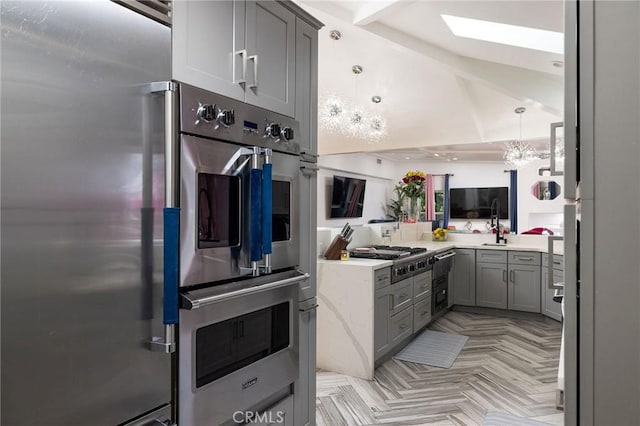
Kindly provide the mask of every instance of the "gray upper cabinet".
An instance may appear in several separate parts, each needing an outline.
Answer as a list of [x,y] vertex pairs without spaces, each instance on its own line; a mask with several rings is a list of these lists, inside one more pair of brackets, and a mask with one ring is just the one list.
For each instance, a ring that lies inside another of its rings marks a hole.
[[540,313],[541,309],[540,300],[541,296],[540,285],[540,265],[510,265],[508,269],[509,276],[508,291],[508,305],[509,309],[514,310]]
[[475,259],[476,250],[472,249],[456,249],[456,253],[454,265],[454,304],[459,305],[472,306],[476,306],[476,257]]
[[245,1],[177,1],[172,3],[172,75],[173,79],[239,100],[244,101],[243,67],[246,62],[245,43]]
[[173,2],[172,46],[172,77],[177,80],[276,112],[293,117],[295,112],[295,15],[279,4],[269,1],[192,1]]
[[314,161],[317,154],[317,111],[318,95],[317,91],[318,67],[317,61],[318,39],[318,33],[316,29],[297,17],[296,22],[296,105],[295,117],[300,123],[300,136],[297,140],[304,159],[308,161]]
[[295,115],[295,49],[296,19],[294,14],[277,3],[269,1],[246,1],[246,48],[247,52],[245,102],[292,117]]
[[502,309],[507,309],[507,266],[503,263],[476,263],[476,300],[477,306]]

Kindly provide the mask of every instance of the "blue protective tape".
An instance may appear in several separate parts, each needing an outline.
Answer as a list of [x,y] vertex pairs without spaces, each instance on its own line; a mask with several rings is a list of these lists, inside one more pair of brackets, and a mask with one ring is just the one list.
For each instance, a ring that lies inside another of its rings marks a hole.
[[262,210],[261,206],[262,200],[262,170],[258,169],[251,169],[250,180],[250,203],[251,207],[250,218],[250,261],[260,261],[262,257]]
[[163,208],[164,234],[164,278],[163,301],[163,324],[177,324],[179,316],[178,311],[179,266],[179,242],[180,208]]
[[262,222],[262,254],[272,254],[272,164],[268,163],[263,165],[263,177],[262,200],[263,204],[262,215],[263,213]]

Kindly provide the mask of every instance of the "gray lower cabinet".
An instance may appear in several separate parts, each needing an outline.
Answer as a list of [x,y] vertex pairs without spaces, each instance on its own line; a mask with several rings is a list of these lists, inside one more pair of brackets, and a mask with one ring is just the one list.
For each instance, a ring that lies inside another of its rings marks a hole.
[[415,333],[425,326],[430,322],[432,313],[431,310],[431,294],[427,298],[414,303],[413,307],[414,311],[413,318],[413,333]]
[[533,312],[539,313],[541,310],[540,298],[541,300],[540,283],[540,266],[539,265],[509,265],[508,270],[509,280],[508,278],[507,303],[508,309],[520,311]]
[[[316,424],[315,396],[316,382],[316,340],[317,312],[314,305],[309,306],[301,306],[302,311],[299,314],[299,378],[295,385],[295,424],[303,426]],[[311,301],[315,304],[315,300]]]
[[392,316],[390,320],[390,329],[391,345],[392,347],[401,342],[413,334],[413,318],[414,310],[412,304],[402,311]]
[[477,306],[502,309],[507,309],[507,265],[503,263],[476,263],[476,302]]
[[390,286],[375,290],[374,311],[374,356],[376,360],[378,359],[388,352],[391,348],[391,340],[389,330],[389,321],[391,308]]
[[409,278],[396,283],[391,286],[391,310],[393,315],[405,309],[413,304],[413,290],[414,278]]
[[[553,301],[555,290],[549,288],[549,281],[548,268],[544,265],[541,269],[541,293],[542,313],[546,316],[554,319],[558,321],[562,321],[561,303]],[[554,282],[559,282],[563,281],[563,271],[554,269],[553,272]]]
[[476,306],[476,249],[456,249],[453,274],[454,278],[453,290],[454,298],[454,304],[468,306]]

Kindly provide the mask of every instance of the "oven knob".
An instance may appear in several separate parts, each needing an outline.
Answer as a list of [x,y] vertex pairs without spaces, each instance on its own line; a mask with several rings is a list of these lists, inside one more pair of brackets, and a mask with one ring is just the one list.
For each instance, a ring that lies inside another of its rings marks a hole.
[[235,114],[233,109],[228,110],[224,109],[219,109],[219,110],[216,116],[216,121],[219,127],[220,125],[226,128],[235,123]]
[[416,269],[416,265],[412,264],[408,266],[409,273],[410,272],[414,272]]
[[293,129],[288,127],[284,127],[281,131],[281,136],[284,141],[288,141],[293,139],[294,138],[294,134]]
[[281,127],[279,124],[275,123],[272,123],[268,124],[265,130],[265,137],[270,137],[268,138],[276,139],[280,138],[281,132]]
[[196,113],[198,120],[203,122],[208,123],[214,120],[215,114],[215,105],[205,104],[201,104]]

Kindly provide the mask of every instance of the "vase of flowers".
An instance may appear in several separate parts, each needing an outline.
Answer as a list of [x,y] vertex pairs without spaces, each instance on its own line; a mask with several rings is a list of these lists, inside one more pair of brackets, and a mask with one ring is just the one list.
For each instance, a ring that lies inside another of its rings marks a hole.
[[420,208],[419,201],[424,194],[424,189],[425,173],[418,171],[408,171],[399,183],[400,190],[405,198],[408,200],[408,222],[414,222],[418,221]]

